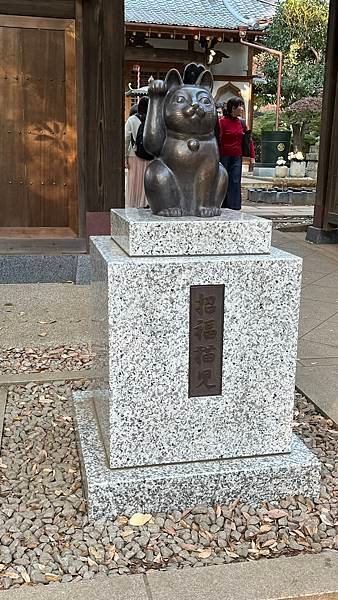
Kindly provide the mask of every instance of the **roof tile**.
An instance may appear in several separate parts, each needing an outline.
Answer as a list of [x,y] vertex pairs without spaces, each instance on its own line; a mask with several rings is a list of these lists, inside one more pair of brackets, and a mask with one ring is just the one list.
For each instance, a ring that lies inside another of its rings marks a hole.
[[125,22],[134,23],[164,24],[169,25],[232,29],[245,25],[252,27],[259,21],[271,18],[275,9],[260,0],[126,0],[125,7]]

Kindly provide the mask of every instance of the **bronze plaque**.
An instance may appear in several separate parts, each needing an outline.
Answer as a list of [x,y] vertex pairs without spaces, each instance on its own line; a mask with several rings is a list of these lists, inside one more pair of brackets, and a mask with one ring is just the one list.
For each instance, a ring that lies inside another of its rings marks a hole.
[[189,344],[189,397],[222,395],[222,363],[224,307],[224,285],[206,285],[204,286],[190,286],[190,321]]

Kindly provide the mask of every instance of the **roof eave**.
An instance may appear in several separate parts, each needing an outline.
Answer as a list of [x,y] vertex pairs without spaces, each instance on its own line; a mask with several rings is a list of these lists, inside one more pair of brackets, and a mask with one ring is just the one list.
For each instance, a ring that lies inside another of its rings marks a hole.
[[[239,31],[244,29],[242,25],[237,28],[222,28],[194,26],[181,26],[153,23],[146,23],[126,21],[125,26],[127,30],[158,33],[173,34],[197,35],[201,33],[204,35],[222,35],[227,34],[239,36]],[[265,34],[265,31],[261,29],[251,29],[245,27],[248,36],[261,36]]]

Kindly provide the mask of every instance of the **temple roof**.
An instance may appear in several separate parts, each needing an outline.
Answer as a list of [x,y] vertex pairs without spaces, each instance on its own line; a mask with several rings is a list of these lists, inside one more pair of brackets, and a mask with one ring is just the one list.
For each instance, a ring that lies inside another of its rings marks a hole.
[[140,23],[168,25],[180,27],[192,27],[222,29],[235,29],[246,26],[251,29],[256,29],[260,23],[269,22],[275,11],[275,7],[262,0],[125,0],[125,19],[127,23]]

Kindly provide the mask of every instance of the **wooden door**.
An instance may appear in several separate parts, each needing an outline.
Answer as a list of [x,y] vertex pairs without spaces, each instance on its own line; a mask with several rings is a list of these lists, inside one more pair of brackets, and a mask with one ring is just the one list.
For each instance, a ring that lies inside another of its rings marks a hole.
[[79,234],[79,204],[77,196],[75,70],[75,46],[74,21],[70,20],[12,16],[0,16],[0,191],[1,197],[0,224],[0,237],[57,238],[77,238]]

